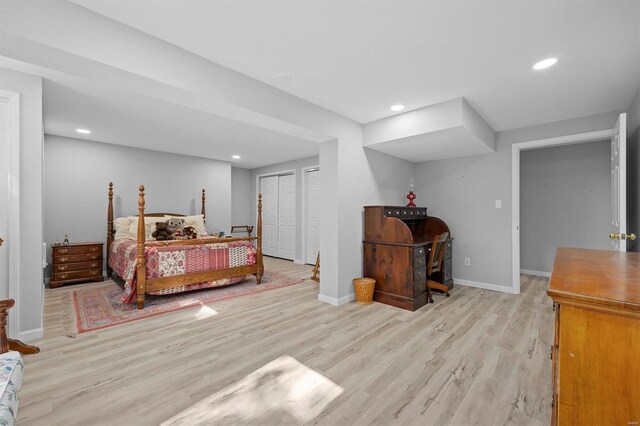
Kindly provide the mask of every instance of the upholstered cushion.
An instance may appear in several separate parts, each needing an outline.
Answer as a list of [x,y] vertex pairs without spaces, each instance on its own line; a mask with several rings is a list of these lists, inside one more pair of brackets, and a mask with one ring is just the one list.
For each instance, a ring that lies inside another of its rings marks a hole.
[[[155,223],[164,221],[165,219],[161,217],[145,217],[145,240],[149,240],[153,239],[152,234],[155,230]],[[128,217],[130,225],[129,226],[129,238],[137,239],[138,217],[134,216]]]
[[115,234],[114,239],[117,240],[131,238],[129,233],[130,223],[130,219],[126,217],[122,217],[114,220]]
[[0,425],[14,425],[18,409],[20,394],[20,390],[22,383],[24,366],[20,354],[14,350],[0,355]]

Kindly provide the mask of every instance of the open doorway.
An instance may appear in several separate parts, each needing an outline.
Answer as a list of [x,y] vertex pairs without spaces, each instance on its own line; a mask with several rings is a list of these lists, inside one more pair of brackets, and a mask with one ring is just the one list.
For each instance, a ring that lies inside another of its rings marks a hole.
[[[607,140],[613,141],[622,139],[618,133],[625,126],[620,126],[620,121],[624,121],[626,118],[625,114],[621,114],[619,121],[614,129],[608,129],[584,133],[518,143],[512,145],[512,269],[512,280],[515,295],[520,293],[521,255],[520,245],[521,237],[521,231],[520,222],[521,218],[520,205],[520,192],[521,188],[520,179],[521,153],[525,151],[551,147],[555,147],[592,142]],[[613,201],[620,202],[622,197],[617,197],[616,201],[612,199],[606,204],[613,209]],[[590,229],[584,229],[578,232],[590,232]],[[612,224],[611,215],[606,223]],[[609,184],[613,181],[610,177],[608,180]],[[616,190],[620,190],[619,186]]]
[[609,237],[611,222],[611,204],[612,192],[610,159],[611,147],[609,139],[569,145],[555,146],[523,151],[520,160],[520,267],[523,274],[550,277],[555,254],[557,247],[573,247],[593,249],[609,249],[612,245]]

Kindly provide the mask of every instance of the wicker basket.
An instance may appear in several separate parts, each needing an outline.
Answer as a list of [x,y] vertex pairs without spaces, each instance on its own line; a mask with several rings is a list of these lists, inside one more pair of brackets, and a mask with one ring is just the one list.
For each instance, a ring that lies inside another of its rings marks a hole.
[[356,303],[365,305],[372,304],[375,285],[375,280],[370,278],[357,278],[353,280],[353,284],[355,293]]

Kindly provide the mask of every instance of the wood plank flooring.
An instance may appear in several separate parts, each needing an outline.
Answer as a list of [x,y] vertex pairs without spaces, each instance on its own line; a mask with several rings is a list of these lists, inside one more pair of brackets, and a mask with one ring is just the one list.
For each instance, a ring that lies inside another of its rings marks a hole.
[[[547,278],[523,276],[520,296],[458,286],[454,288],[449,299],[435,294],[435,302],[413,313],[381,304],[362,306],[351,303],[338,308],[317,301],[318,285],[309,280],[297,285],[215,303],[72,337],[65,336],[64,296],[71,286],[45,291],[45,338],[37,342],[42,353],[25,357],[25,376],[17,422],[24,425],[290,424],[356,424],[459,425],[548,424],[550,420],[551,385],[549,354],[553,331],[552,303],[545,293]],[[309,279],[313,268],[267,257],[266,268]]]

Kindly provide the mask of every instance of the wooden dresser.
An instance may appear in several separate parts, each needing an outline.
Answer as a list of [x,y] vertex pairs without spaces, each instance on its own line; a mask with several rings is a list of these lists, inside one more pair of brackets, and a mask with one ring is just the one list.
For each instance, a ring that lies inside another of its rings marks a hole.
[[[427,303],[426,282],[426,267],[430,248],[434,237],[445,232],[450,232],[448,227],[441,219],[427,216],[427,208],[421,207],[412,208],[388,206],[366,206],[365,210],[364,223],[364,276],[376,280],[374,299],[379,302],[414,311]],[[453,288],[452,267],[452,238],[446,241],[446,247],[442,270],[434,275],[431,279],[445,284],[448,289]]]
[[640,253],[623,253],[610,251],[558,248],[548,291],[554,303],[555,317],[555,338],[551,354],[553,362],[552,381],[553,396],[552,425],[640,425]]
[[52,244],[52,278],[50,284],[50,288],[57,288],[64,284],[91,281],[104,281],[102,269],[103,259],[103,242],[82,242],[82,243],[60,244]]

